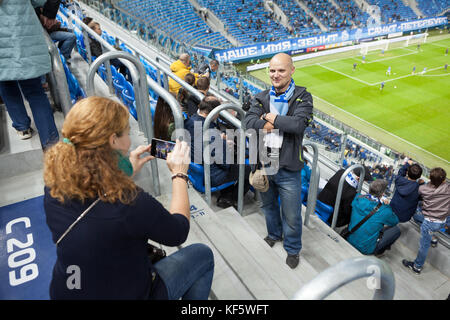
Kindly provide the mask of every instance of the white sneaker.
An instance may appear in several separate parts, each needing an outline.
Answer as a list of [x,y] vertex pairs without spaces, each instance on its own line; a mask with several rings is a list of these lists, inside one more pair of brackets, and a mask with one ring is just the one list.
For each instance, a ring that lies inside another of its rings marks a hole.
[[22,131],[17,131],[17,133],[21,140],[31,139],[29,138],[31,138],[34,131],[31,127],[29,129]]

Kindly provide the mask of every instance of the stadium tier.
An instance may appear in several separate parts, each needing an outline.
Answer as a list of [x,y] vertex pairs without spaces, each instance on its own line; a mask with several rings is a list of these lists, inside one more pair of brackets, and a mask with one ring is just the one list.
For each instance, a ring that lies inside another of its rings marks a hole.
[[228,32],[243,45],[277,40],[290,37],[289,31],[283,26],[274,20],[272,15],[264,8],[264,4],[262,0],[252,1],[230,0],[199,0],[198,2],[200,5],[209,9],[224,23]]
[[194,10],[191,4],[186,0],[158,0],[152,1],[128,0],[118,1],[118,6],[127,12],[131,15],[136,17],[158,29],[164,32],[178,41],[181,41],[187,44],[192,45],[198,44],[221,48],[229,47],[231,45],[226,38],[218,32],[213,32],[209,27],[199,16]]
[[443,1],[439,0],[416,0],[418,7],[424,15],[430,17],[442,14],[446,11],[450,10],[450,1],[448,0]]
[[368,13],[364,11],[362,11],[360,7],[352,0],[334,0],[335,3],[338,4],[340,8],[338,10],[344,15],[345,15],[348,21],[352,21],[354,26],[358,27],[362,27],[366,25],[367,20],[369,17]]
[[352,25],[351,19],[335,6],[327,0],[308,0],[304,1],[309,9],[322,23],[328,27],[330,31],[336,31],[342,28],[346,28]]
[[391,23],[397,21],[406,21],[418,18],[414,11],[410,7],[405,5],[402,0],[366,0],[369,4],[378,6],[381,11],[381,21],[384,23]]
[[289,21],[291,27],[290,32],[293,36],[297,37],[301,37],[306,36],[312,33],[320,33],[320,27],[314,22],[312,17],[307,14],[300,6],[296,0],[275,0],[274,2],[277,4],[287,17]]

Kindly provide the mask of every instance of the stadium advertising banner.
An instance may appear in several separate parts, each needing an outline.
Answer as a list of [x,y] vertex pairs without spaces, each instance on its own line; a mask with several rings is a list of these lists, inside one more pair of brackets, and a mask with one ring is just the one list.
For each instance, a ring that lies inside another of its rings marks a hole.
[[303,38],[295,38],[265,43],[261,43],[228,49],[214,51],[215,58],[220,61],[233,62],[239,62],[269,57],[277,53],[284,52],[290,54],[294,54],[311,50],[306,49],[315,47],[320,48],[337,43],[349,41],[358,41],[361,39],[377,37],[399,32],[404,32],[434,27],[447,24],[447,17],[435,17],[406,22],[402,22],[363,28],[359,28],[351,30],[346,30],[339,32],[324,34]]

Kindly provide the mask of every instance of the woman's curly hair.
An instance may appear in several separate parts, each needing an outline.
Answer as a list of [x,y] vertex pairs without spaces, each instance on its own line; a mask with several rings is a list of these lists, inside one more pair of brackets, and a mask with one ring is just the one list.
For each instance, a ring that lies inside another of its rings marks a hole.
[[119,169],[118,162],[118,154],[110,146],[109,139],[114,133],[120,137],[125,133],[129,126],[129,114],[127,109],[121,104],[109,99],[101,97],[88,97],[77,102],[68,113],[63,124],[62,133],[63,137],[69,139],[71,143],[59,142],[47,150],[44,155],[44,182],[50,191],[50,195],[62,202],[69,199],[77,199],[81,200],[99,198],[103,201],[112,203],[118,201],[125,204],[130,204],[136,197],[138,189],[132,179]]

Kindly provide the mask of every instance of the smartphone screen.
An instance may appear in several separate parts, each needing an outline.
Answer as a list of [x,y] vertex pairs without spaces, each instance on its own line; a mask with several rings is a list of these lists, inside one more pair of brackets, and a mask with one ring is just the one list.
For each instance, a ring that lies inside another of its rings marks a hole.
[[153,138],[151,143],[151,147],[150,154],[155,157],[166,160],[167,158],[168,153],[172,151],[175,144],[174,142]]

